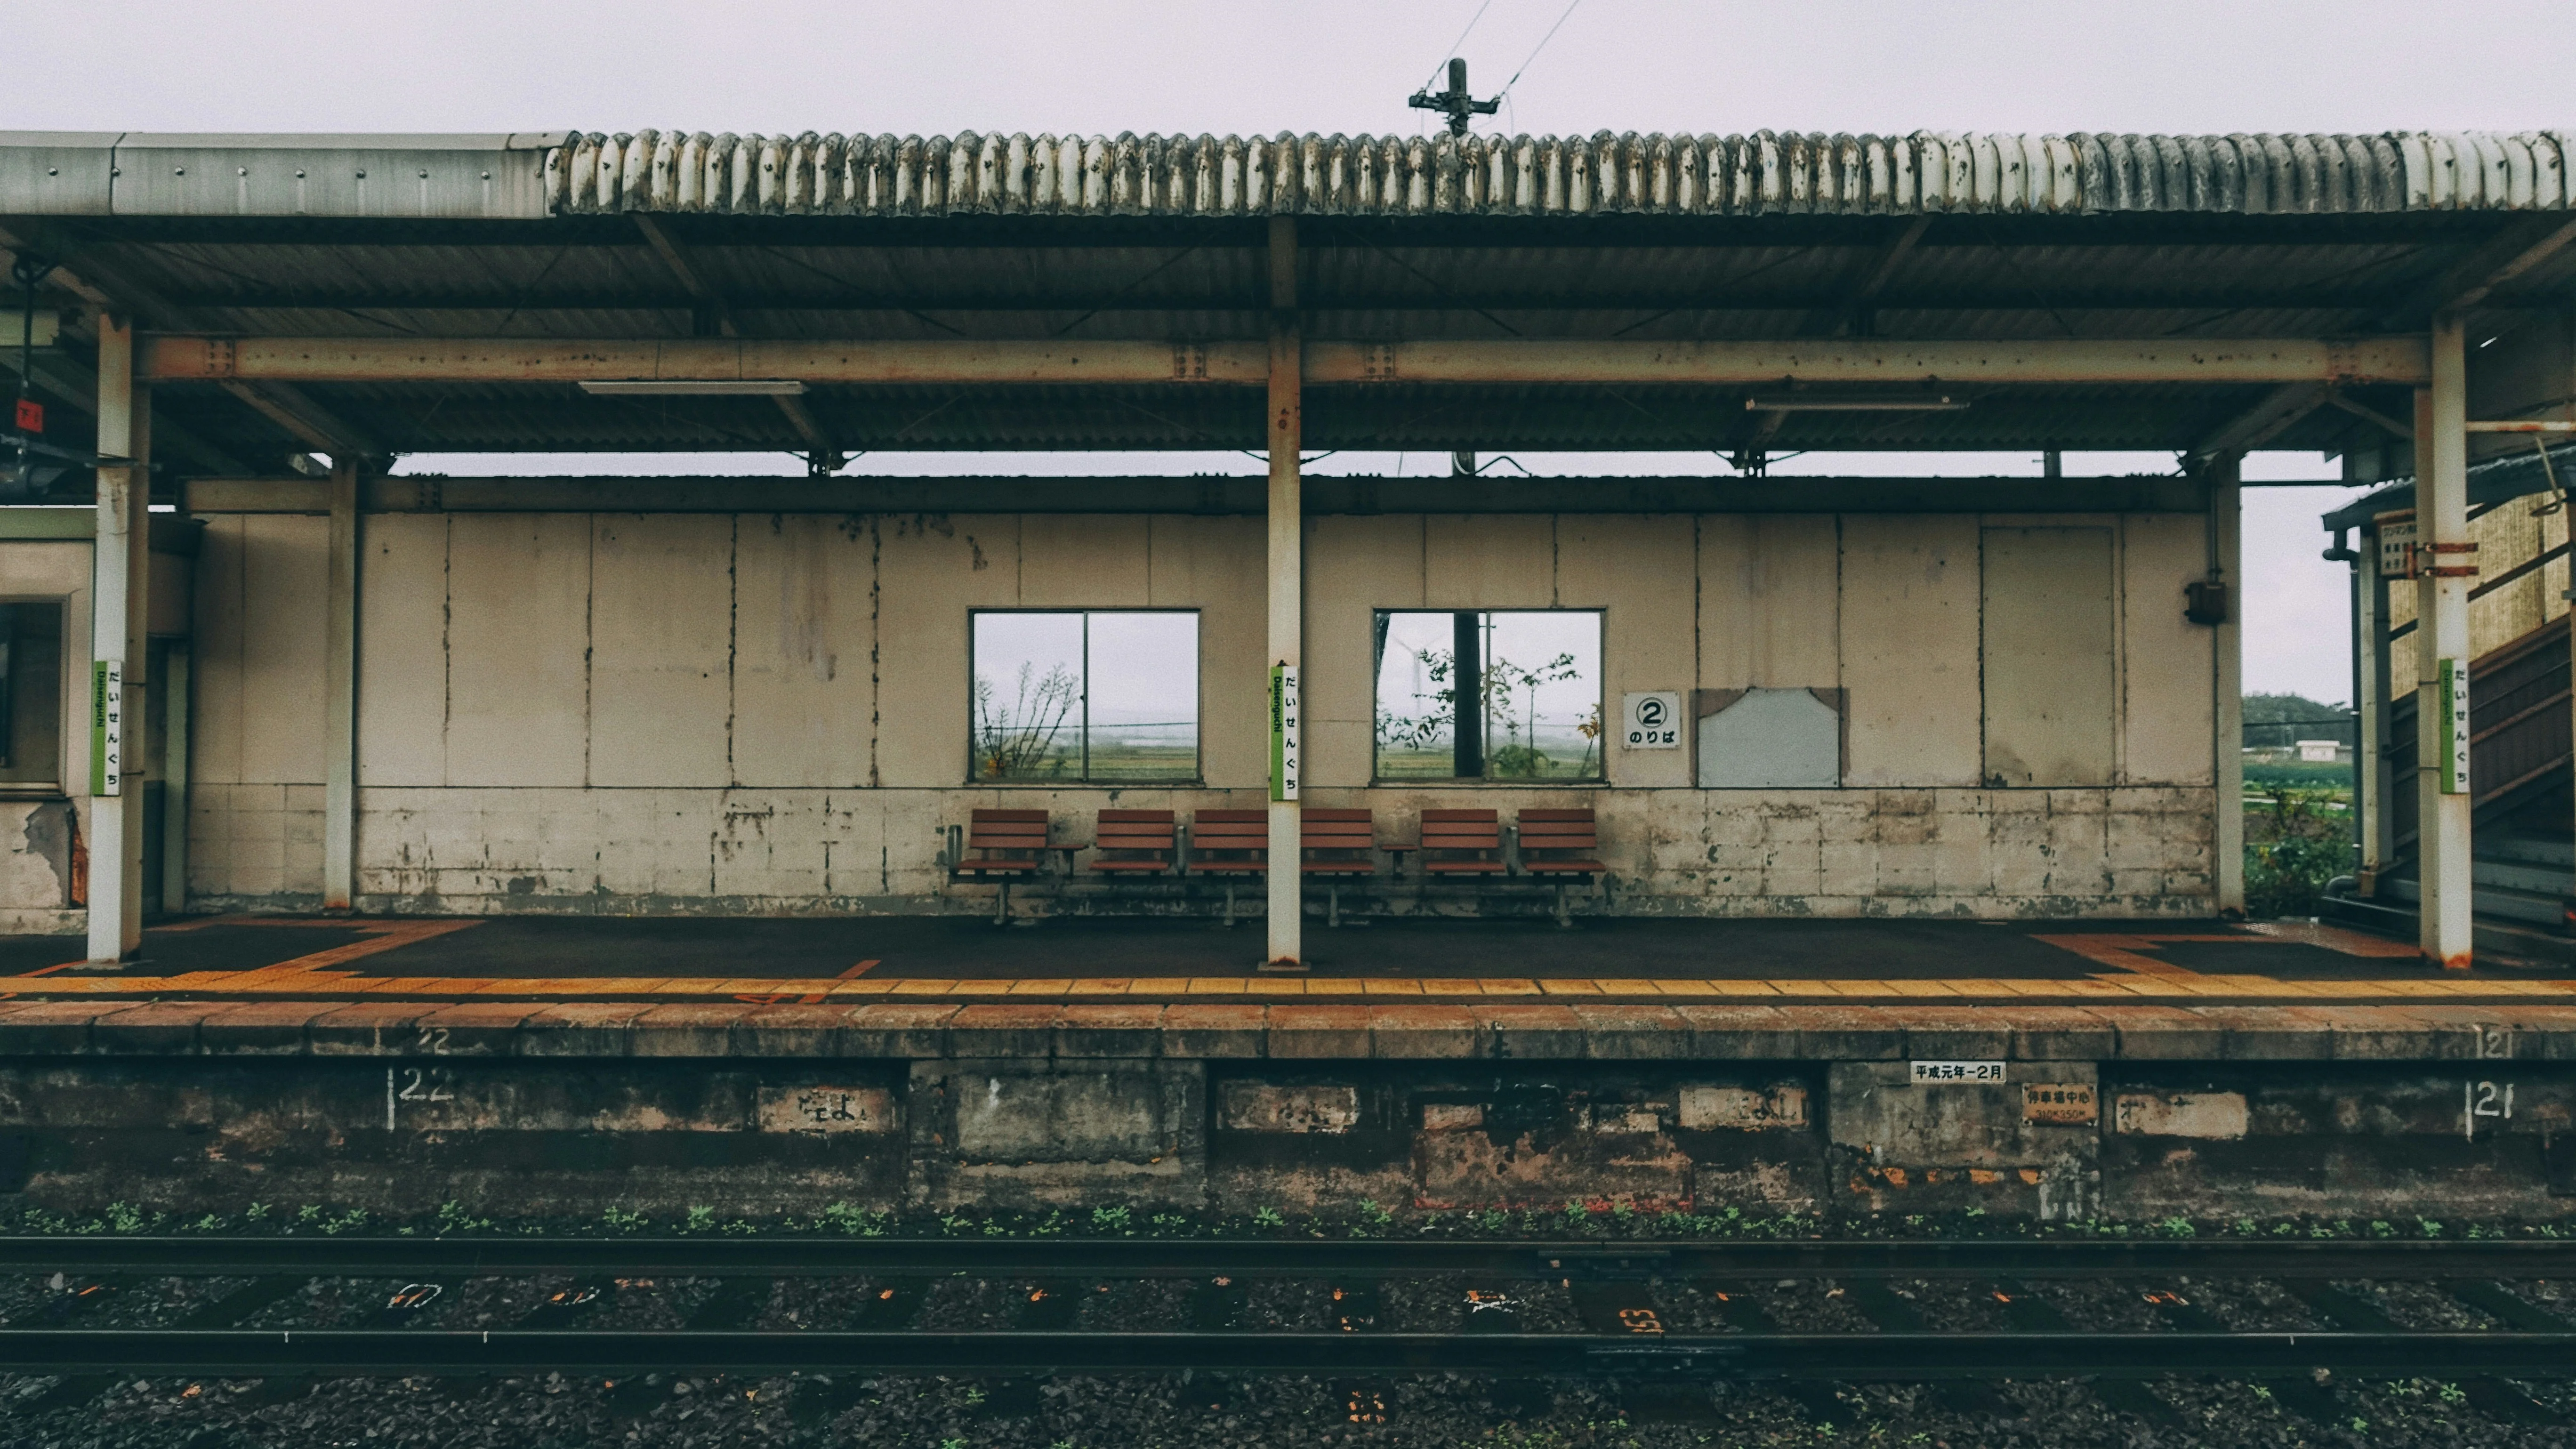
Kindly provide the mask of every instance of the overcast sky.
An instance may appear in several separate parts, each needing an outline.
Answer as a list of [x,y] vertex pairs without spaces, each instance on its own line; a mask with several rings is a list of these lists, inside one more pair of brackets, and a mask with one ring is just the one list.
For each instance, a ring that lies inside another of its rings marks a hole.
[[[48,5],[9,6],[10,78],[0,89],[0,129],[476,132],[666,128],[715,131],[1414,132],[1428,119],[1401,104],[1459,45],[1479,94],[1518,74],[1501,127],[1528,132],[1812,130],[1899,133],[1917,129],[2182,132],[2576,128],[2576,23],[2567,0],[2109,0],[1958,3],[1837,0],[1757,4],[1566,0],[1415,0],[1414,4],[1176,0],[693,3],[629,0],[608,8],[475,0],[100,0]],[[2316,518],[2342,489],[2248,491],[2246,687],[2348,695],[2342,566],[2322,563]],[[2251,471],[2276,477],[2329,476],[2312,455],[2258,457]],[[1950,459],[1960,471],[2037,469],[2032,458]],[[859,466],[897,472],[924,460],[878,457]],[[2102,459],[2106,472],[2160,463]],[[1585,460],[1528,460],[1543,472]]]

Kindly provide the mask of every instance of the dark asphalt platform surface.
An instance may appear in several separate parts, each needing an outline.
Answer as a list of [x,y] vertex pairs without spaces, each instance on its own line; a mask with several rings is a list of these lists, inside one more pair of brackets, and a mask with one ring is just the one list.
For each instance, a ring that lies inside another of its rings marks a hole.
[[[1542,920],[1404,919],[1306,929],[1307,952],[1315,975],[1361,977],[1806,979],[1810,980],[2081,979],[2113,969],[2040,935],[2220,935],[2237,941],[2157,943],[2142,955],[2197,974],[2254,974],[2289,980],[2382,979],[2420,974],[2417,963],[2254,935],[2220,921],[1973,921],[1591,918],[1564,929]],[[484,917],[474,925],[361,956],[335,968],[377,977],[742,977],[822,979],[851,976],[862,961],[871,979],[1243,976],[1256,969],[1264,938],[1257,918],[1229,929],[1205,920],[1063,917],[1003,928],[977,917],[738,918]],[[370,922],[239,923],[227,921],[147,931],[142,955],[118,974],[155,976],[254,970],[371,939]],[[0,975],[24,975],[79,960],[78,937],[0,936]],[[2476,975],[2533,979],[2528,972],[2479,971]]]

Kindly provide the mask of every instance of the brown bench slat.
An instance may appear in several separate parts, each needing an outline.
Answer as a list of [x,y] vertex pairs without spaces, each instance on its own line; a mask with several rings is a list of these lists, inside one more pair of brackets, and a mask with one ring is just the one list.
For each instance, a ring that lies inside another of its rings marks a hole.
[[1366,808],[1318,808],[1301,811],[1301,852],[1328,852],[1323,858],[1302,860],[1300,869],[1307,875],[1372,876],[1377,873],[1374,811]]
[[[1565,858],[1564,852],[1598,850],[1595,810],[1588,808],[1532,808],[1519,811],[1518,822],[1524,869],[1533,875],[1600,874],[1607,870],[1602,862],[1586,858]],[[1532,852],[1550,852],[1533,858]]]
[[[1267,873],[1268,811],[1259,809],[1214,808],[1199,810],[1192,816],[1190,857],[1184,871],[1190,874],[1251,875]],[[1219,858],[1209,858],[1206,852],[1226,852]]]
[[957,862],[953,870],[960,876],[1021,876],[1039,871],[1048,846],[1049,814],[1044,809],[1001,809],[979,808],[972,811],[965,845],[986,854]]
[[1418,845],[1409,848],[1421,851],[1421,869],[1425,875],[1478,875],[1506,873],[1506,866],[1500,858],[1501,832],[1499,813],[1491,809],[1449,809],[1424,809],[1420,815]]
[[1169,873],[1173,869],[1177,845],[1174,813],[1169,810],[1127,809],[1103,809],[1095,813],[1095,834],[1098,851],[1089,868],[1095,873],[1144,875]]

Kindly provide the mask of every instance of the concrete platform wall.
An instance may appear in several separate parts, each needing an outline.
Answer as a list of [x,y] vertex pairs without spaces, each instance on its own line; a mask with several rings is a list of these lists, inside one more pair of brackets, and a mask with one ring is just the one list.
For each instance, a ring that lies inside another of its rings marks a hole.
[[[1319,516],[1308,539],[1307,779],[1312,803],[1372,805],[1393,840],[1425,805],[1598,805],[1618,910],[1723,913],[2161,914],[2206,911],[2212,887],[2211,634],[2181,619],[2181,586],[2205,567],[2198,516],[1398,516]],[[1265,766],[1259,520],[1230,516],[412,514],[368,516],[361,593],[359,890],[368,908],[399,910],[831,911],[986,907],[948,894],[937,852],[974,804],[1047,805],[1071,835],[1100,807],[1256,804]],[[1370,613],[1383,608],[1602,608],[1607,703],[1629,690],[1824,689],[1848,698],[1845,789],[1696,790],[1692,750],[1610,752],[1607,790],[1445,786],[1372,789]],[[319,899],[324,519],[291,515],[217,515],[201,563],[190,889],[206,908],[300,907]],[[977,606],[1170,607],[1200,610],[1203,789],[967,789],[968,612]],[[2077,709],[2045,659],[2056,646],[2104,664]],[[2082,608],[2036,586],[2057,553],[2074,562]],[[2021,561],[2001,593],[1986,572],[1989,553]]]
[[2345,1217],[2356,1221],[2563,1219],[2576,1196],[2576,1019],[2563,1007],[2247,1008],[1055,1005],[434,1004],[0,1003],[0,1190],[49,1208],[95,1211],[117,1202],[182,1211],[310,1204],[418,1217],[453,1199],[482,1214],[596,1216],[612,1206],[669,1220],[698,1205],[730,1214],[815,1216],[834,1204],[911,1212],[1138,1203],[1224,1213],[1561,1209],[1568,1201],[1649,1211],[1850,1217],[1974,1212],[2047,1221]]

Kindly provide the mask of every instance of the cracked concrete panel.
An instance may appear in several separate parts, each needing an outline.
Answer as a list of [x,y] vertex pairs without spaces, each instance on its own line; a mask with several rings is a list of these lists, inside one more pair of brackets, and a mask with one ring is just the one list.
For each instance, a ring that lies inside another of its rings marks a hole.
[[967,781],[969,725],[968,610],[977,607],[1009,607],[1018,605],[1020,518],[984,515],[901,515],[878,519],[878,582],[874,664],[877,710],[874,726],[876,784],[955,789]]
[[732,708],[734,518],[723,515],[605,515],[594,515],[589,784],[596,786],[720,786],[730,783],[729,744]]
[[1470,610],[1551,608],[1557,606],[1557,519],[1551,515],[1434,515],[1423,518],[1425,596],[1432,609]]
[[1700,688],[1835,687],[1840,684],[1838,518],[1822,515],[1709,515],[1699,519],[1700,627]]
[[[193,655],[192,790],[241,781],[244,700],[241,680],[244,592],[242,532],[247,519],[242,515],[213,516],[201,536],[195,581]],[[77,778],[85,779],[88,732],[85,713],[72,740],[82,763]],[[88,548],[82,549],[82,574],[89,574]],[[87,608],[83,608],[79,632],[87,635]],[[13,549],[8,553],[14,565],[20,551]]]
[[2109,528],[2020,527],[1983,530],[1982,660],[1984,679],[1984,775],[1996,787],[2109,785],[2113,777],[2117,687],[2113,536]]
[[586,783],[591,555],[590,518],[582,514],[459,514],[450,516],[448,786],[578,786]]
[[59,928],[58,913],[69,913],[73,818],[69,799],[0,801],[0,838],[6,838],[10,848],[0,855],[0,927],[14,932],[47,933]]
[[743,515],[736,540],[737,595],[732,774],[737,784],[765,787],[854,787],[869,784],[870,715],[874,702],[871,662],[875,534],[868,522],[851,516]]
[[[1424,519],[1418,515],[1388,517],[1331,515],[1307,520],[1303,672],[1301,679],[1307,785],[1356,788],[1368,785],[1374,771],[1374,610],[1420,608],[1425,598]],[[1255,719],[1259,752],[1250,773],[1231,782],[1240,787],[1264,787],[1268,771],[1266,724]],[[1255,660],[1266,660],[1265,644],[1255,643]],[[1218,675],[1212,667],[1206,677],[1212,687]],[[1260,572],[1256,561],[1252,576],[1257,588]],[[1266,629],[1266,621],[1256,618],[1253,628]],[[1266,661],[1259,675],[1266,689]]]
[[251,783],[320,783],[323,778],[323,714],[317,704],[322,677],[327,587],[327,519],[301,515],[246,515],[238,535],[241,594],[239,647],[203,673],[225,672],[237,698],[239,779]]
[[[1266,641],[1265,530],[1260,518],[1156,516],[1149,520],[1149,603],[1155,607],[1196,607],[1199,611],[1199,722],[1202,777],[1213,787],[1242,789],[1266,787],[1268,738],[1263,710],[1228,707],[1232,702],[1264,699],[1267,685]],[[1309,633],[1307,658],[1314,659],[1317,639]]]
[[2207,785],[2213,781],[2212,715],[2214,631],[2183,618],[2182,586],[2206,574],[2206,520],[2194,515],[2134,515],[2123,519],[2122,564],[2123,781],[2129,783]]
[[361,785],[372,787],[438,786],[445,783],[448,670],[448,516],[441,514],[371,514],[364,521],[359,617],[357,709],[359,735],[365,746],[358,754]]
[[[1558,520],[1559,599],[1566,606],[1603,608],[1602,694],[1607,712],[1615,716],[1627,691],[1671,691],[1687,695],[1694,686],[1696,564],[1690,517],[1650,516],[1565,516]],[[1628,789],[1685,786],[1690,783],[1690,758],[1686,749],[1634,750],[1613,747],[1606,762],[1611,784]]]
[[1027,607],[1080,609],[1142,607],[1149,599],[1148,542],[1150,518],[1140,515],[1030,515],[1024,516],[1018,602]]
[[1978,524],[1972,517],[1889,515],[1845,518],[1842,530],[1841,650],[1850,721],[1847,785],[1933,786],[1978,784],[1980,756],[1978,644]]

